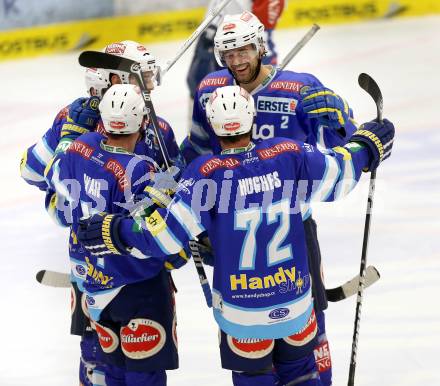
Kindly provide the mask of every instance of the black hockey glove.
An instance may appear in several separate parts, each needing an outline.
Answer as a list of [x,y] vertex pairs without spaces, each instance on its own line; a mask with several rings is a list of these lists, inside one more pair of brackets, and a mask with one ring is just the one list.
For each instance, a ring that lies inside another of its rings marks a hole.
[[129,249],[123,243],[119,235],[119,225],[124,216],[120,214],[116,214],[98,213],[89,218],[80,220],[77,237],[78,239],[89,252],[94,255],[101,256],[110,254],[125,255],[130,253]]
[[350,142],[357,142],[363,144],[369,149],[370,155],[370,164],[368,165],[368,169],[364,169],[364,171],[372,171],[376,169],[381,162],[390,156],[394,140],[395,130],[393,123],[386,119],[384,119],[382,123],[375,121],[365,123],[354,133],[350,139]]

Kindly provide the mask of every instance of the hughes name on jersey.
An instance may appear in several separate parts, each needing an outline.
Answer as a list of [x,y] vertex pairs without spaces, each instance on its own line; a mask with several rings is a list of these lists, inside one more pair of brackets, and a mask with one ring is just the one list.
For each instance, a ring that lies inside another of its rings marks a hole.
[[84,134],[71,144],[65,153],[60,153],[54,158],[52,166],[48,169],[47,180],[57,193],[56,213],[63,223],[71,225],[70,249],[69,254],[71,261],[73,275],[80,288],[87,293],[88,308],[93,319],[97,320],[101,311],[117,294],[124,285],[148,279],[156,275],[163,267],[163,260],[139,254],[135,257],[131,256],[110,255],[103,257],[97,257],[86,252],[76,240],[78,221],[82,218],[98,212],[121,213],[129,215],[136,196],[143,196],[143,191],[155,167],[143,157],[128,152],[121,148],[106,145],[101,135],[97,132]]
[[221,329],[228,334],[238,338],[281,338],[297,332],[304,328],[311,315],[313,307],[304,231],[301,213],[303,203],[312,200],[331,201],[348,193],[356,184],[368,160],[368,151],[361,146],[353,143],[321,153],[312,146],[284,138],[274,138],[269,140],[252,143],[247,148],[213,156],[202,156],[193,161],[185,171],[180,182],[180,188],[173,201],[166,209],[158,209],[148,219],[141,234],[132,232],[133,220],[123,220],[121,234],[127,244],[133,246],[150,255],[173,254],[181,250],[187,241],[206,231],[212,243],[215,256],[213,285],[214,315]]
[[[273,67],[271,72],[268,76],[251,94],[254,99],[257,113],[252,133],[253,141],[279,137],[287,137],[314,145],[318,144],[326,148],[344,145],[356,129],[352,122],[348,122],[343,136],[318,124],[317,119],[308,119],[299,107],[304,92],[313,87],[322,87],[321,82],[311,74],[288,71],[280,71]],[[227,69],[208,74],[201,82],[195,96],[190,141],[185,142],[187,146],[191,146],[197,154],[217,154],[221,151],[219,143],[206,118],[205,107],[207,101],[216,88],[235,84],[234,79]],[[184,153],[191,153],[185,149]]]

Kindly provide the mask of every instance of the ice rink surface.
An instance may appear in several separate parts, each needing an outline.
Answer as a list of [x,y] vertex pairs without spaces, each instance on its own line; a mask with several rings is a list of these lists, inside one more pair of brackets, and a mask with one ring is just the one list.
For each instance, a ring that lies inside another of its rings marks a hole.
[[[366,72],[373,76],[381,87],[384,98],[384,116],[394,121],[397,131],[393,154],[378,171],[368,258],[381,272],[381,280],[365,292],[360,330],[356,377],[356,385],[440,385],[438,354],[440,346],[440,221],[440,114],[440,17],[429,17],[323,27],[287,68],[315,74],[322,82],[346,98],[354,110],[358,122],[373,119],[376,113],[373,101],[357,84],[358,73]],[[2,83],[0,107],[1,115],[0,163],[1,167],[0,240],[2,248],[0,287],[0,386],[47,386],[76,385],[80,338],[69,335],[70,311],[68,290],[44,287],[35,282],[35,273],[43,268],[68,272],[67,231],[56,226],[43,210],[43,193],[25,183],[19,176],[19,163],[22,152],[37,140],[50,126],[59,109],[85,93],[83,70],[77,63],[78,53],[0,64]],[[194,266],[190,263],[174,275],[178,290],[177,299],[180,369],[169,373],[169,386],[231,386],[230,373],[221,369],[217,347],[217,329],[210,311],[205,305]],[[339,285],[358,273],[359,268],[369,175],[365,175],[357,189],[339,203],[314,205],[324,262],[327,288]],[[191,56],[188,52],[167,75],[162,86],[153,94],[156,112],[171,123],[179,140],[185,136],[188,127],[187,114],[188,94],[185,78]],[[355,302],[355,297],[329,306],[327,313],[327,330],[334,368],[334,385],[346,385],[352,338]],[[307,29],[276,31],[275,39],[281,59]],[[154,54],[165,61],[171,59],[180,42],[150,46]]]

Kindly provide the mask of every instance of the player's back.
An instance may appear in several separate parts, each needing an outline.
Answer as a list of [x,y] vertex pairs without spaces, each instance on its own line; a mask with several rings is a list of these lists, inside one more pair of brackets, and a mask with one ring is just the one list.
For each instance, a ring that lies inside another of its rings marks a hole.
[[[80,137],[72,143],[65,155],[60,157],[60,162],[51,169],[59,171],[58,181],[65,186],[70,185],[69,198],[71,211],[64,214],[71,217],[72,231],[77,234],[80,219],[98,212],[119,213],[128,214],[134,203],[133,200],[136,195],[141,195],[145,186],[148,182],[149,176],[152,166],[141,157],[128,152],[121,148],[107,145],[103,142],[103,137],[98,133],[88,133]],[[89,293],[113,288],[147,279],[155,275],[164,266],[160,261],[153,258],[138,258],[131,256],[109,255],[104,260],[93,255],[87,254],[80,248],[75,256],[70,256],[82,262],[86,261],[88,272],[83,286]],[[58,186],[56,191],[60,192],[63,188]]]
[[[285,336],[306,324],[312,308],[309,275],[307,262],[304,232],[299,205],[296,201],[298,185],[298,170],[301,166],[301,157],[295,156],[302,151],[299,144],[286,138],[276,138],[258,143],[252,150],[238,153],[199,158],[188,168],[199,171],[198,181],[199,187],[193,186],[192,209],[199,212],[216,254],[213,286],[215,303],[221,306],[214,311],[219,326],[233,336],[240,337],[243,333],[243,325],[252,325],[252,335],[263,337]],[[208,204],[205,198],[210,196],[209,189],[216,189],[216,201]],[[196,207],[200,201],[201,207]]]

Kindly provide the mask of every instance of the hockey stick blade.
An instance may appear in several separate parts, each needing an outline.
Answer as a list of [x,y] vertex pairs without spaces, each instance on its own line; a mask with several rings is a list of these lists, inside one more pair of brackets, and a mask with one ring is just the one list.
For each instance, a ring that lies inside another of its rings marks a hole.
[[84,67],[95,68],[99,68],[129,72],[137,71],[138,68],[133,69],[132,66],[135,65],[139,65],[138,63],[132,60],[123,57],[101,52],[95,51],[83,51],[79,56],[78,60],[80,65]]
[[378,85],[374,79],[369,75],[365,73],[361,73],[358,78],[358,82],[360,87],[366,91],[372,98],[376,104],[377,112],[377,118],[380,123],[382,121],[383,109],[383,99],[381,91]]
[[63,288],[68,288],[71,286],[70,275],[65,273],[47,270],[40,270],[36,275],[36,280],[41,284],[52,287]]
[[[358,290],[360,276],[358,275],[353,278],[342,285],[331,289],[326,289],[327,300],[331,302],[336,302],[340,301],[357,294]],[[377,269],[373,266],[368,266],[366,270],[364,281],[364,289],[369,287],[379,280],[380,274]]]

